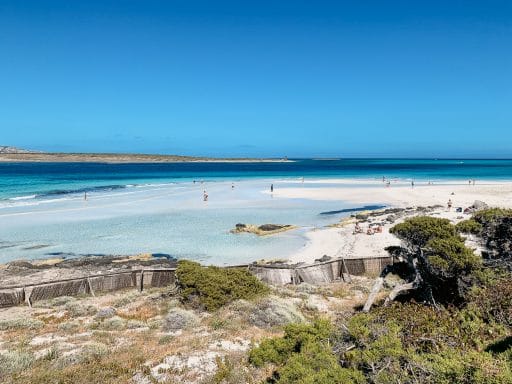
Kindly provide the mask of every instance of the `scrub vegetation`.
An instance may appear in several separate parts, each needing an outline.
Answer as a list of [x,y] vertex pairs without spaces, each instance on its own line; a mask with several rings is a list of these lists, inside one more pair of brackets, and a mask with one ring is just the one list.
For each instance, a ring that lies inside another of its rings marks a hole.
[[[270,288],[244,270],[202,266],[191,261],[179,261],[176,287],[153,289],[141,292],[124,291],[89,297],[58,299],[38,302],[33,308],[17,307],[1,312],[4,317],[0,322],[0,383],[43,383],[129,383],[134,384],[159,383],[240,384],[244,383],[307,384],[366,384],[417,383],[512,384],[512,287],[510,211],[491,209],[479,212],[470,219],[455,225],[444,219],[425,217],[412,218],[396,225],[391,231],[402,240],[402,245],[389,250],[403,259],[390,276],[384,277],[383,292],[377,295],[373,307],[366,313],[360,311],[374,282],[371,278],[354,276],[351,283],[339,282],[320,286],[302,285]],[[389,294],[411,281],[416,283],[389,301]],[[463,236],[472,236],[472,244],[480,244],[481,254],[470,247]]]

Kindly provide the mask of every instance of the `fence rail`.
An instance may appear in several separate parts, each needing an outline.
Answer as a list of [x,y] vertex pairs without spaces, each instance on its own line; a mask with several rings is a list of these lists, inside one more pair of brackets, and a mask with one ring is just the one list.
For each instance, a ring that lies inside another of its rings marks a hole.
[[84,294],[95,295],[96,292],[104,292],[113,291],[126,288],[138,288],[141,292],[144,288],[151,287],[164,287],[175,283],[175,268],[160,268],[158,269],[143,269],[124,271],[73,278],[64,279],[19,285],[0,287],[0,307],[6,307],[19,305],[25,302],[29,305],[36,301],[51,299],[56,297],[65,296],[74,296]]
[[[19,305],[25,303],[31,306],[33,302],[63,296],[74,296],[84,294],[94,295],[98,292],[106,292],[129,288],[135,288],[141,291],[149,287],[162,287],[175,284],[176,278],[175,274],[176,268],[163,268],[153,269],[149,268],[116,272],[42,282],[0,287],[0,307],[7,307]],[[350,259],[339,258],[332,260],[305,265],[259,265],[255,264],[225,267],[230,268],[236,267],[246,268],[259,279],[269,284],[278,285],[307,283],[318,284],[342,280],[350,280],[350,275],[364,275],[377,276],[385,266],[395,263],[396,259],[390,256],[385,257]]]

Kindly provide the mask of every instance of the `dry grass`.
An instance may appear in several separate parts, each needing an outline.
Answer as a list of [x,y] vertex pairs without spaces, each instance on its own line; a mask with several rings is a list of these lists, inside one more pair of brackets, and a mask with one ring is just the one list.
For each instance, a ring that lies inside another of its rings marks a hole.
[[127,320],[136,320],[145,322],[154,317],[160,314],[160,311],[158,307],[154,305],[149,305],[140,305],[134,308],[123,310],[116,311],[118,316]]
[[[235,343],[239,340],[256,343],[265,338],[282,335],[280,326],[267,328],[251,324],[248,317],[253,312],[264,311],[264,321],[268,317],[266,312],[268,304],[259,309],[257,303],[251,303],[251,309],[234,302],[209,315],[201,314],[197,325],[191,328],[185,328],[172,335],[162,332],[163,318],[179,304],[169,294],[168,288],[140,293],[131,291],[108,294],[92,298],[66,298],[48,302],[38,309],[21,308],[16,310],[16,317],[0,320],[0,342],[2,348],[19,353],[0,361],[4,368],[0,376],[0,384],[46,384],[133,383],[132,378],[135,374],[148,378],[151,368],[163,362],[166,356],[187,356],[208,351],[222,341]],[[269,367],[258,369],[248,367],[246,352],[228,350],[221,351],[221,357],[217,362],[217,373],[204,374],[193,369],[182,373],[187,379],[196,377],[198,383],[207,384],[219,383],[236,384],[260,382],[270,374]],[[299,297],[309,294],[293,289],[279,288],[279,301],[292,303],[300,301]],[[99,320],[94,317],[97,308],[103,308],[110,305],[117,307],[116,317]],[[315,289],[317,295],[344,296],[343,285]],[[56,339],[40,346],[31,342],[35,336],[47,337],[54,334]],[[183,382],[179,372],[170,372],[168,382]],[[335,302],[345,303],[350,300],[339,299]],[[340,311],[346,309],[340,303]],[[275,312],[269,309],[271,315]]]

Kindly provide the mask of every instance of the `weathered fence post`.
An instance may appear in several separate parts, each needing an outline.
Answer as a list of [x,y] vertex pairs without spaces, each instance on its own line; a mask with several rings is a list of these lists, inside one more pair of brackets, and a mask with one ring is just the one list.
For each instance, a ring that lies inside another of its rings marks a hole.
[[139,291],[141,292],[143,291],[144,281],[144,270],[141,270],[140,283]]

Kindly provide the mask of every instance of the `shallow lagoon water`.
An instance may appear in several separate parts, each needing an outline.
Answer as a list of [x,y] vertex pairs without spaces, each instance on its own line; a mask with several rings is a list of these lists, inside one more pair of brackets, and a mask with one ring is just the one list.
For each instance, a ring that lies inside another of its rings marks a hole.
[[[346,214],[321,216],[321,212],[350,208],[346,203],[274,198],[268,191],[271,180],[260,179],[239,181],[232,190],[231,182],[179,183],[140,186],[119,190],[88,193],[87,202],[82,194],[20,202],[0,209],[0,263],[15,259],[38,259],[63,254],[69,256],[92,254],[135,254],[144,252],[169,254],[178,258],[187,258],[216,265],[245,263],[263,258],[284,258],[305,245],[304,232],[313,227],[321,227],[337,221]],[[249,234],[234,235],[228,232],[238,223],[250,223],[254,224],[273,223],[299,225],[300,229],[273,236],[261,237]],[[274,182],[276,188],[290,185],[290,180],[279,180]],[[201,197],[205,188],[209,195],[209,202],[204,202]]]

